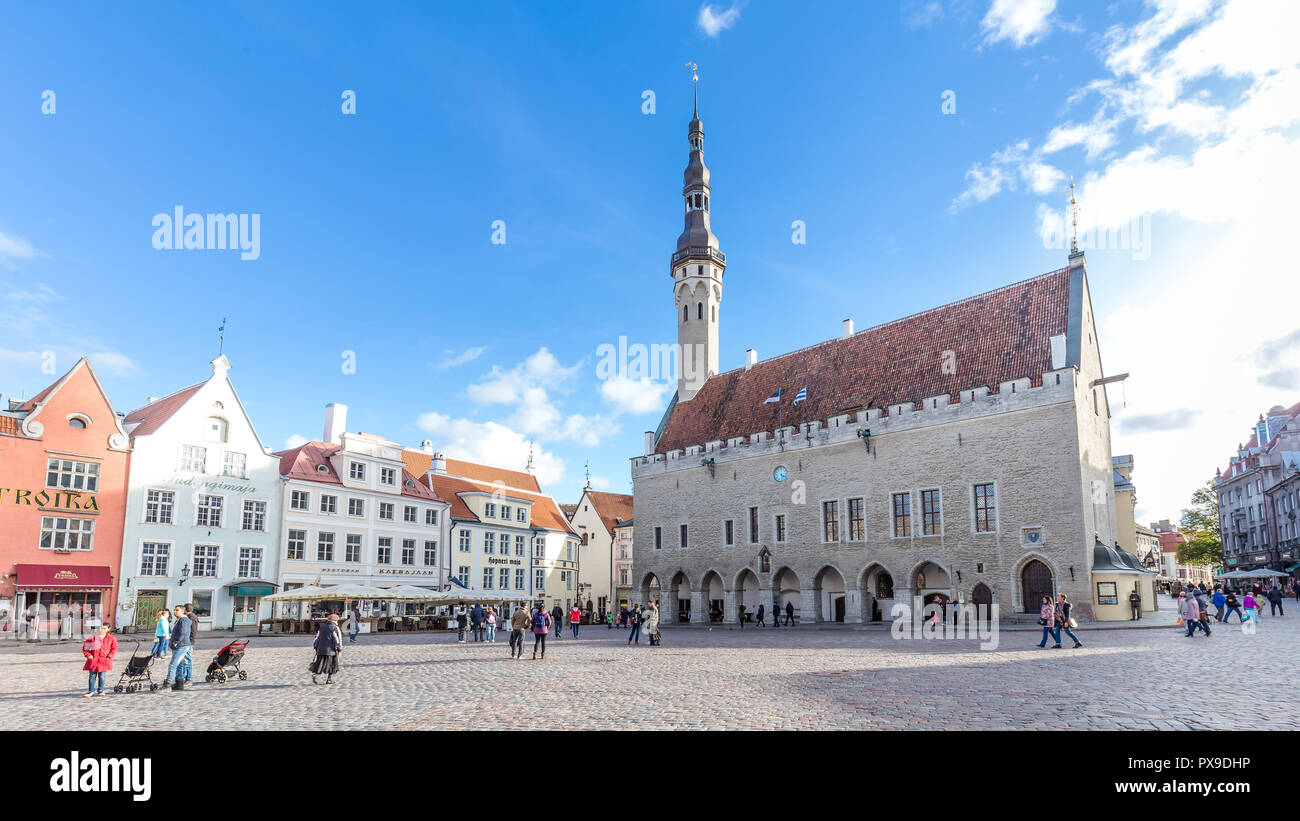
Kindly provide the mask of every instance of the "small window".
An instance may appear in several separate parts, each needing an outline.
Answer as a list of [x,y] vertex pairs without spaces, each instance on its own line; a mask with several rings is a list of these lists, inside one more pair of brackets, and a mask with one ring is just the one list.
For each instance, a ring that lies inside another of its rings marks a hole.
[[689,306],[683,305],[683,321],[688,321],[689,317]]
[[702,303],[697,303],[697,319],[702,319],[703,317]]
[[224,443],[227,439],[227,422],[223,418],[217,417],[209,417],[206,422],[205,429],[205,438],[209,441]]
[[77,417],[73,417],[68,420],[69,427],[76,429],[84,429],[87,427],[85,421],[81,418]]

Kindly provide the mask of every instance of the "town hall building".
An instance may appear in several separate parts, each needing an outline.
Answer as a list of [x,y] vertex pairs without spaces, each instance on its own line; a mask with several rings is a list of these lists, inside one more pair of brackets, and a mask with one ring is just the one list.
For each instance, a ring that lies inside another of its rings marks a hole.
[[726,260],[711,229],[711,188],[698,109],[688,127],[689,159],[684,178],[685,225],[669,264],[681,366],[677,393],[631,466],[634,485],[634,598],[658,600],[664,622],[735,622],[742,611],[791,607],[799,623],[888,621],[895,603],[954,601],[998,605],[1002,618],[1035,619],[1042,597],[1067,593],[1080,619],[1128,619],[1128,594],[1150,573],[1117,544],[1108,402],[1083,253],[1073,248],[1066,267],[856,333],[847,319],[839,337],[761,362],[751,349],[744,367],[718,374],[718,328]]

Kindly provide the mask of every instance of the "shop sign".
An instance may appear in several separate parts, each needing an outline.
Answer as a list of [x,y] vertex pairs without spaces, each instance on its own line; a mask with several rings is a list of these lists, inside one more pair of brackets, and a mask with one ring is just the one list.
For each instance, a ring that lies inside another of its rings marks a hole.
[[1118,605],[1117,583],[1113,582],[1097,582],[1097,597],[1099,605]]
[[0,488],[0,504],[8,503],[18,505],[35,506],[42,509],[51,509],[98,512],[100,509],[95,496],[88,496],[79,492],[57,490],[52,492],[45,490],[33,491],[29,489],[9,488]]
[[517,566],[522,566],[522,560],[517,559],[495,558],[487,558],[487,564],[499,565],[506,564]]
[[436,569],[396,568],[380,568],[376,571],[376,575],[393,575],[416,576],[428,576],[437,577],[438,573]]
[[229,482],[220,480],[203,480],[193,477],[182,477],[178,474],[173,474],[166,482],[166,484],[199,488],[206,490],[216,490],[250,494],[256,494],[257,490],[255,486],[243,484],[233,484]]

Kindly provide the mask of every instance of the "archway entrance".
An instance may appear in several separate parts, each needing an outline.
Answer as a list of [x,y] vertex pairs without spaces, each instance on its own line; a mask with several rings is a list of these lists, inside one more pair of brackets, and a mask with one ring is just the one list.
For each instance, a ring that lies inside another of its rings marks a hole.
[[818,604],[818,612],[815,616],[817,621],[823,621],[844,622],[846,605],[844,579],[837,569],[831,566],[826,566],[820,570],[814,580],[814,587]]
[[976,608],[976,618],[981,619],[986,623],[990,622],[991,614],[991,606],[993,602],[993,595],[991,589],[983,583],[979,583],[974,586],[971,593],[971,602]]
[[716,572],[709,571],[704,578],[701,590],[704,594],[705,602],[710,623],[723,622],[725,609],[725,592],[722,580]]
[[1021,586],[1023,597],[1023,613],[1038,613],[1044,596],[1054,599],[1054,588],[1052,574],[1049,568],[1042,562],[1038,560],[1032,560],[1021,570]]
[[[684,572],[679,571],[674,577],[671,587],[673,592],[671,604],[673,609],[676,613],[677,622],[686,623],[690,621],[691,611],[691,591],[688,579]],[[661,619],[664,612],[661,607]]]
[[757,608],[761,605],[758,579],[753,571],[747,568],[738,577],[736,586],[738,607],[743,606],[743,611],[749,621],[753,621],[756,617]]
[[782,614],[781,620],[784,625],[787,605],[792,605],[795,619],[800,618],[801,602],[801,595],[799,578],[789,567],[780,570],[774,580],[774,594],[776,605]]

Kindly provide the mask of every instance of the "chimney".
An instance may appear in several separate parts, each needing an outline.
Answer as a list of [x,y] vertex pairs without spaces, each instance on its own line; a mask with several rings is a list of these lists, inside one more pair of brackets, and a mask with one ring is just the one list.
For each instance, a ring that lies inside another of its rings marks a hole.
[[654,431],[646,431],[644,435],[644,455],[649,456],[653,454],[655,445],[655,436]]
[[347,406],[335,403],[326,404],[325,415],[324,440],[325,444],[340,444],[342,435],[346,430],[346,424]]
[[853,335],[854,331],[854,321],[850,318],[843,319],[843,338],[847,338]]
[[433,454],[433,446],[431,440],[422,440],[420,448],[423,453]]
[[152,396],[148,396],[146,404],[150,405],[158,401],[160,397]]
[[443,453],[433,453],[432,456],[430,471],[444,476],[447,472],[445,456]]
[[755,350],[751,348],[746,350],[746,364],[745,369],[748,371],[757,363],[757,354]]

